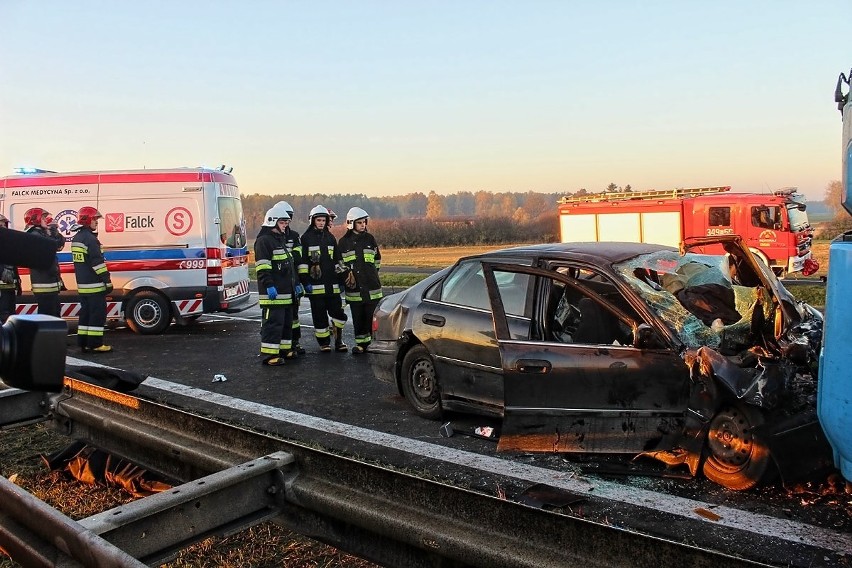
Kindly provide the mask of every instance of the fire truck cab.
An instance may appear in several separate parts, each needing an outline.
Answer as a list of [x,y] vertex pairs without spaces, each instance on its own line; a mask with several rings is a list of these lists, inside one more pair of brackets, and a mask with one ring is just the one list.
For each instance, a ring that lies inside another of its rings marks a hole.
[[[619,192],[563,197],[559,204],[561,238],[562,242],[593,241],[621,241],[653,243],[678,246],[685,238],[734,234],[740,235],[752,251],[779,276],[802,271],[806,276],[817,271],[818,265],[811,254],[812,228],[808,222],[805,203],[792,187],[767,194],[749,193],[731,193],[729,186],[636,192]],[[706,253],[717,254],[723,251],[707,249]]]

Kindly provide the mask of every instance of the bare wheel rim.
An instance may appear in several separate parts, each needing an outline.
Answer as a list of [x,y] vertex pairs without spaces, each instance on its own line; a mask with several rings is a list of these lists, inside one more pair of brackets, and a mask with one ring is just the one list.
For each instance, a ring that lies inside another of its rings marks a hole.
[[435,396],[435,375],[433,363],[426,359],[419,359],[412,365],[410,373],[410,380],[413,392],[417,398],[426,403],[434,402]]
[[755,442],[752,432],[753,425],[746,415],[734,407],[728,407],[723,409],[716,415],[711,423],[708,438],[708,446],[712,455],[707,459],[713,460],[715,466],[721,470],[731,472],[740,470],[748,464],[753,454]]

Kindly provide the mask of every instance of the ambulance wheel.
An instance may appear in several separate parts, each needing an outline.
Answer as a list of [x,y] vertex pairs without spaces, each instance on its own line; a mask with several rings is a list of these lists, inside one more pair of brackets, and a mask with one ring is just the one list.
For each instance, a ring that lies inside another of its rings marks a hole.
[[129,300],[125,309],[126,324],[134,331],[141,334],[158,334],[163,332],[168,326],[171,320],[169,302],[164,296],[152,291],[143,291],[136,294]]

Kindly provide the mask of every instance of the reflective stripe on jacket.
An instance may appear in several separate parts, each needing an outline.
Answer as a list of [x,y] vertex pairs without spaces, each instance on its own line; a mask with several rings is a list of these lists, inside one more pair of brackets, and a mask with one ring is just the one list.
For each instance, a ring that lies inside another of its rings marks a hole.
[[373,235],[368,232],[359,233],[351,229],[340,239],[339,246],[344,264],[354,273],[357,286],[355,290],[345,289],[345,297],[347,302],[378,300],[382,297],[382,288],[378,272],[381,261],[381,253]]
[[106,292],[107,284],[111,284],[110,275],[105,262],[100,241],[89,227],[81,227],[74,236],[71,249],[77,286],[79,294],[89,294]]
[[[57,259],[52,266],[46,269],[30,269],[30,280],[33,293],[58,293],[61,288],[61,282],[59,265]],[[65,241],[64,237],[54,228],[48,229],[38,226],[33,226],[25,231],[29,234],[37,235],[54,241],[58,251],[64,247]]]
[[299,278],[302,284],[310,284],[312,288],[311,295],[332,294],[340,292],[336,267],[341,260],[336,238],[326,229],[321,230],[311,227],[301,237],[301,261],[298,267]]
[[[266,307],[275,307],[292,305],[294,300],[295,280],[294,266],[291,255],[287,248],[283,235],[272,230],[268,227],[263,227],[258,235],[254,245],[255,255],[255,265],[258,284],[259,304]],[[275,300],[268,298],[267,289],[271,287],[276,287],[277,294]]]

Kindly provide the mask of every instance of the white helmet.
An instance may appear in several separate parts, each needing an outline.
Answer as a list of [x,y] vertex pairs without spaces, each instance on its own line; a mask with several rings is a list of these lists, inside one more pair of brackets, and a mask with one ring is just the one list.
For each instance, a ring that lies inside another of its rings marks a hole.
[[320,216],[325,216],[327,222],[330,221],[330,215],[328,209],[321,205],[317,205],[310,211],[308,219],[310,223],[313,223],[314,218]]
[[267,227],[275,227],[279,219],[291,219],[289,212],[280,205],[280,203],[275,205],[266,212],[262,226]]
[[359,207],[351,207],[346,216],[346,222],[347,228],[352,229],[356,220],[364,219],[365,221],[369,218],[369,214],[363,209]]
[[290,218],[291,220],[294,216],[294,210],[293,208],[288,202],[284,201],[279,201],[276,205],[276,207],[283,207],[284,210],[288,212]]

